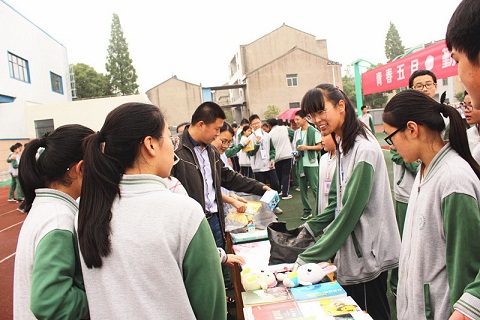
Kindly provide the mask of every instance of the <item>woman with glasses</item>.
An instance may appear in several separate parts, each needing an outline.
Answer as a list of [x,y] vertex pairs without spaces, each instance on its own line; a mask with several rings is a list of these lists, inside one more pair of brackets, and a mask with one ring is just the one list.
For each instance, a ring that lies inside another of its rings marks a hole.
[[[473,159],[469,149],[466,132],[460,116],[455,109],[439,103],[420,92],[409,90],[399,93],[390,100],[385,109],[383,116],[385,132],[390,135],[385,140],[393,145],[406,162],[422,161],[413,186],[408,205],[403,234],[400,258],[397,304],[397,319],[418,319],[420,315],[429,319],[446,319],[452,314],[454,305],[474,280],[480,267],[480,212],[478,200],[480,199],[480,167]],[[444,117],[450,118],[450,141],[445,143],[440,133],[445,129]],[[477,286],[471,286],[473,292],[480,293]]]
[[396,224],[386,164],[379,143],[373,134],[357,117],[355,108],[345,94],[338,88],[330,84],[322,84],[307,92],[302,100],[301,106],[324,136],[331,134],[336,144],[337,167],[331,183],[329,194],[329,203],[326,209],[317,216],[308,221],[305,226],[313,235],[318,236],[328,226],[322,237],[311,247],[305,250],[297,259],[297,264],[314,263],[330,260],[333,256],[333,262],[337,267],[337,280],[354,300],[375,319],[390,319],[390,309],[386,294],[388,270],[397,266],[400,248],[400,238]]
[[168,177],[174,164],[174,148],[168,126],[160,110],[153,105],[138,103],[125,103],[109,113],[100,131],[88,137],[85,143],[85,154],[84,175],[78,220],[78,238],[82,259],[82,265],[91,319],[152,319],[160,317],[167,319],[217,319],[226,317],[226,300],[219,257],[215,242],[201,206],[189,197],[169,192],[162,179]]
[[475,160],[480,164],[480,131],[479,127],[480,121],[480,110],[475,109],[473,108],[470,95],[465,91],[464,101],[464,105],[462,107],[464,111],[466,120],[471,127],[467,130],[467,134],[470,150]]

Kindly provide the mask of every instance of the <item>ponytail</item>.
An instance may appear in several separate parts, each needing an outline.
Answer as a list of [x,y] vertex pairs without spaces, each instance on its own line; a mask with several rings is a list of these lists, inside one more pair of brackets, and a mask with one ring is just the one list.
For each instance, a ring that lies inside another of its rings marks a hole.
[[140,103],[126,103],[111,111],[106,118],[101,131],[88,137],[85,142],[85,154],[82,190],[82,197],[80,202],[78,218],[78,234],[79,246],[85,263],[88,268],[102,268],[102,259],[109,256],[111,252],[111,243],[110,236],[111,232],[112,206],[117,196],[121,196],[119,184],[126,169],[132,168],[138,155],[140,146],[145,137],[150,136],[158,139],[165,127],[165,121],[162,114],[158,108],[152,105]]
[[468,143],[467,134],[463,122],[459,113],[453,108],[437,102],[422,92],[414,90],[406,90],[397,94],[387,103],[382,117],[384,122],[393,127],[398,128],[405,128],[408,121],[413,121],[420,125],[425,125],[431,130],[441,133],[445,128],[444,116],[450,118],[450,126],[449,139],[450,145],[471,167],[480,180],[480,165],[473,159]]
[[25,211],[27,214],[30,210],[33,202],[35,198],[35,190],[41,188],[46,188],[46,184],[43,171],[41,173],[36,158],[37,150],[42,147],[41,143],[39,139],[34,139],[28,143],[22,155],[21,160],[19,164],[19,179],[20,183],[24,196]]

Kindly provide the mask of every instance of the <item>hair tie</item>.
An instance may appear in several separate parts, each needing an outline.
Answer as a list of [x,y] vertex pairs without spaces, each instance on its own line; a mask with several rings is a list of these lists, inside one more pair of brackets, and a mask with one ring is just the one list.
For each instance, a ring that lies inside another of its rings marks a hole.
[[99,142],[105,142],[105,140],[103,134],[99,131],[97,131],[97,135],[98,135]]
[[50,132],[46,132],[39,140],[39,147],[45,148],[46,146],[46,138],[49,136]]
[[448,106],[444,104],[440,104],[439,112],[440,110],[440,112],[443,116],[443,117],[447,118],[448,116],[448,109],[447,111]]

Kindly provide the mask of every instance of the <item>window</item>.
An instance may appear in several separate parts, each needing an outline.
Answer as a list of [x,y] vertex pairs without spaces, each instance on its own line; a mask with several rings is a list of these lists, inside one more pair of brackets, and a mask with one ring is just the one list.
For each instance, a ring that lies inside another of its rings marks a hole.
[[448,84],[448,78],[444,78],[443,80],[442,78],[442,84],[445,86],[449,85]]
[[9,66],[10,76],[15,79],[25,82],[30,83],[29,70],[28,61],[21,58],[9,52],[8,51],[8,56]]
[[287,77],[287,86],[290,87],[296,87],[298,83],[297,78],[297,74],[287,74],[286,79]]
[[299,102],[295,102],[293,103],[289,103],[289,107],[290,109],[293,108],[300,108],[300,104]]
[[36,137],[39,139],[43,137],[45,133],[54,131],[54,126],[53,119],[47,119],[43,120],[35,120],[35,125]]
[[50,72],[51,79],[51,83],[52,91],[62,94],[63,94],[63,88],[62,81],[62,77],[52,72]]

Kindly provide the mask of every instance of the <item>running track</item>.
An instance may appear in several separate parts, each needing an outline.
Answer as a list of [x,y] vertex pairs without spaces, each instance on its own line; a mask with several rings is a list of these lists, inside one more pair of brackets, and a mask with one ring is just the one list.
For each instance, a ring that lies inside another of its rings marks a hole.
[[15,202],[7,202],[9,187],[0,187],[0,320],[9,320],[13,318],[13,280],[15,253],[18,236],[22,225],[26,215],[15,209],[20,205]]

